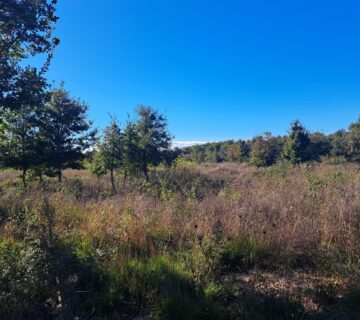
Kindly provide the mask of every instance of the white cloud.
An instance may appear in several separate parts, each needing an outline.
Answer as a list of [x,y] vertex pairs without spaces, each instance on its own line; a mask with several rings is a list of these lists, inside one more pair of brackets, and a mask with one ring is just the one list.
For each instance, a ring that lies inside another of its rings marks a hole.
[[172,147],[175,148],[182,148],[190,146],[199,145],[208,143],[208,141],[172,141]]

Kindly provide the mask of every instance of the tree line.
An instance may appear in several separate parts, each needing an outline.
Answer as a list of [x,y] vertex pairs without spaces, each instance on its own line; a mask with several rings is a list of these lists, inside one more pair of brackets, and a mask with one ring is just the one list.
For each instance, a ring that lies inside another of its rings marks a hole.
[[249,163],[259,167],[264,167],[272,165],[279,161],[286,160],[290,161],[294,165],[311,161],[319,161],[324,158],[331,157],[342,157],[349,161],[356,162],[360,162],[360,119],[350,125],[348,130],[339,130],[332,134],[326,135],[320,132],[309,132],[297,119],[292,123],[288,135],[284,136],[273,136],[270,132],[266,132],[262,135],[249,140],[228,141],[208,143],[184,148],[181,153],[186,158],[199,163],[210,162],[214,163],[225,162],[240,162]]
[[98,176],[110,172],[112,186],[115,191],[114,171],[122,171],[125,177],[142,173],[147,181],[149,177],[148,170],[149,165],[155,166],[164,161],[170,163],[174,157],[175,151],[170,150],[172,137],[167,128],[167,121],[164,115],[160,114],[153,108],[141,105],[136,109],[136,118],[128,120],[123,130],[114,118],[100,136],[92,126],[92,122],[87,119],[88,104],[72,97],[62,84],[59,88],[48,90],[45,81],[31,69],[27,69],[16,81],[15,86],[17,102],[13,107],[4,109],[1,115],[2,123],[2,129],[0,139],[0,162],[3,166],[21,170],[24,186],[29,171],[41,180],[44,175],[58,177],[58,181],[62,182],[62,173],[64,169],[69,168],[79,169],[83,167],[83,160],[87,157],[91,159],[93,173]]
[[[148,165],[158,165],[161,161],[171,162],[174,157],[174,152],[170,150],[171,136],[167,129],[167,119],[151,107],[139,106],[136,110],[137,119],[128,120],[124,129],[120,128],[119,123],[113,119],[100,138],[92,122],[87,119],[88,105],[78,99],[73,98],[62,83],[58,88],[51,87],[46,76],[54,51],[60,40],[52,35],[57,20],[56,11],[56,0],[0,0],[0,166],[21,170],[24,186],[30,171],[41,180],[43,175],[56,176],[61,183],[64,168],[81,168],[87,154],[94,154],[93,171],[97,176],[109,171],[114,189],[114,171],[121,169],[125,176],[142,173],[148,181]],[[43,64],[39,67],[30,66],[29,62],[34,56],[45,57]]]
[[[341,130],[331,135],[325,135],[319,132],[309,133],[298,120],[293,122],[288,136],[276,136],[266,133],[251,140],[227,141],[180,149],[171,150],[171,135],[168,131],[166,117],[151,107],[140,105],[135,111],[135,118],[129,119],[123,127],[113,118],[100,136],[87,117],[88,105],[83,101],[73,98],[62,83],[57,89],[51,86],[46,76],[54,51],[60,40],[52,35],[57,18],[55,11],[56,0],[0,0],[0,166],[21,170],[24,186],[30,171],[42,181],[43,175],[56,176],[61,183],[64,168],[81,168],[86,155],[91,155],[91,165],[93,173],[99,177],[109,171],[113,189],[115,190],[115,171],[122,171],[125,181],[128,176],[142,174],[147,181],[149,177],[149,167],[163,163],[170,165],[179,154],[196,162],[220,162],[225,161],[248,162],[257,166],[269,166],[284,158],[295,165],[309,161],[318,161],[325,156],[342,156],[351,161],[360,162],[360,119],[350,126],[348,131]],[[46,57],[42,66],[37,68],[28,64],[34,56]]]

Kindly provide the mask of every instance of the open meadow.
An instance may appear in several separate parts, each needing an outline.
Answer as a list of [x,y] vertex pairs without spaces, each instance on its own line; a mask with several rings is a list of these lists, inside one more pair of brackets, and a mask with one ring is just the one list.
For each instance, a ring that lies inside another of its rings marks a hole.
[[360,320],[360,8],[360,1],[252,1],[78,0],[0,0],[0,320]]
[[266,169],[231,163],[197,165],[187,160],[178,160],[171,168],[161,167],[149,172],[149,181],[135,177],[124,182],[121,175],[116,176],[116,192],[112,188],[109,176],[96,177],[88,170],[65,170],[62,184],[49,177],[42,182],[34,178],[24,190],[18,171],[5,171],[0,174],[0,314],[2,319],[36,319],[54,317],[61,319],[334,319],[360,319],[360,165],[326,163],[305,165],[298,168],[282,162]]

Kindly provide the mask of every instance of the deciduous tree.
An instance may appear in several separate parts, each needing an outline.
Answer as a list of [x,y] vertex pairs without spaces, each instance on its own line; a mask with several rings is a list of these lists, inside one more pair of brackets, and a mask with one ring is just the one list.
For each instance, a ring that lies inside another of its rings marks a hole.
[[140,165],[141,169],[144,174],[147,181],[149,180],[148,171],[148,167],[150,164],[157,165],[162,161],[162,152],[165,150],[170,148],[172,136],[169,133],[167,129],[167,119],[157,111],[150,107],[140,105],[137,109],[138,120],[136,123],[136,131],[138,138],[138,145],[140,153]]
[[15,93],[17,79],[20,74],[24,72],[23,61],[29,57],[41,54],[45,54],[46,58],[44,64],[40,73],[46,71],[54,49],[59,42],[57,38],[52,37],[52,32],[57,19],[55,12],[55,7],[56,1],[40,0],[0,0],[0,110],[13,106],[20,105]]
[[105,128],[103,135],[99,144],[99,150],[105,169],[110,171],[111,182],[113,191],[116,190],[114,178],[114,171],[120,169],[123,164],[124,156],[124,136],[121,131],[119,123],[114,119],[112,119],[110,125]]
[[61,88],[53,90],[50,100],[46,105],[45,113],[42,119],[44,129],[43,133],[46,139],[47,146],[46,150],[47,154],[46,162],[48,166],[53,167],[57,172],[59,183],[62,179],[62,170],[65,168],[78,168],[82,166],[80,162],[85,156],[84,152],[94,144],[96,131],[91,129],[92,122],[87,120],[87,112],[88,106],[84,103],[71,97],[62,84]]
[[272,137],[271,133],[267,132],[263,136],[259,136],[254,139],[252,143],[251,149],[250,162],[255,165],[259,167],[265,166],[269,166],[275,163],[279,155],[279,150],[278,146],[274,137]]
[[44,111],[44,105],[48,97],[46,90],[46,82],[44,78],[37,73],[35,69],[27,68],[15,79],[14,88],[14,93],[17,102],[12,109],[5,109],[3,115],[3,120],[2,133],[0,136],[0,154],[1,162],[6,166],[21,170],[24,184],[26,180],[26,173],[30,168],[41,165],[44,158],[44,146],[45,142],[42,133],[42,124],[40,120],[41,116]]
[[349,132],[347,138],[347,149],[348,149],[347,153],[349,160],[356,162],[360,162],[360,117],[356,122],[351,124],[349,128]]

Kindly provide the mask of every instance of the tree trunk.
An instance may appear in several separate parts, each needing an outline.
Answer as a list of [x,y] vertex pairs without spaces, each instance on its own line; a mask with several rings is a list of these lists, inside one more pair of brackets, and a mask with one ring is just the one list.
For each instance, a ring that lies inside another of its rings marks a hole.
[[62,171],[60,167],[58,170],[58,182],[61,183],[62,181]]
[[110,170],[111,180],[113,194],[116,190],[114,179],[114,176],[113,169]]
[[123,185],[124,187],[126,185],[127,175],[126,171],[124,174]]
[[26,176],[27,170],[24,168],[23,167],[22,180],[24,188],[26,188]]
[[146,164],[143,168],[143,170],[145,177],[147,183],[149,180],[148,171],[147,166]]

